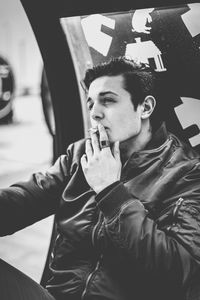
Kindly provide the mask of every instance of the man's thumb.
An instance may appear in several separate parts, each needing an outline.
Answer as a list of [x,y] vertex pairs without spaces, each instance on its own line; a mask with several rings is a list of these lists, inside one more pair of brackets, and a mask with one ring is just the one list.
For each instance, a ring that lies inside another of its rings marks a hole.
[[120,141],[116,141],[114,144],[113,149],[113,154],[116,159],[119,159],[120,155],[119,142]]

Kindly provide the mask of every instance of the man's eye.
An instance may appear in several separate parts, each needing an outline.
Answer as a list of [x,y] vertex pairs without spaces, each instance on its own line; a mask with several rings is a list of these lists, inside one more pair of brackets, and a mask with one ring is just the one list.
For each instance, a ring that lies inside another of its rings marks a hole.
[[88,110],[90,111],[92,109],[93,105],[93,103],[92,103],[88,105]]
[[107,104],[115,102],[114,99],[110,98],[105,98],[102,100],[103,104]]

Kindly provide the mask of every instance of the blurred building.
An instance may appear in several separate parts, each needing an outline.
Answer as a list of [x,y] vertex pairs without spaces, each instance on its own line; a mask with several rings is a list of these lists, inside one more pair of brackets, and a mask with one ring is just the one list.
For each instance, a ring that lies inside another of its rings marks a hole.
[[33,32],[20,1],[21,0],[0,0],[0,56],[4,57],[10,63],[14,73],[16,88],[16,95],[29,94],[35,94],[39,92],[40,88],[40,84],[42,68],[42,60],[39,49],[36,42]]

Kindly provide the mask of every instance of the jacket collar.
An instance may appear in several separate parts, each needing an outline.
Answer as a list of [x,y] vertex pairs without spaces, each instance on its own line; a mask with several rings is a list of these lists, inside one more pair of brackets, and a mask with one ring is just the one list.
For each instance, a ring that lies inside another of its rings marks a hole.
[[157,148],[158,148],[164,144],[168,138],[169,136],[168,132],[166,128],[166,124],[163,122],[160,127],[156,130],[152,137],[152,138],[146,146],[145,149],[141,150],[142,153],[142,151],[151,150]]
[[171,143],[168,143],[169,139],[169,134],[167,131],[165,123],[163,123],[157,130],[153,135],[151,140],[143,150],[136,152],[133,153],[128,160],[124,165],[122,169],[122,179],[128,179],[127,177],[130,171],[133,172],[139,172],[136,170],[142,169],[146,169],[149,164],[150,166],[153,162],[154,161],[159,159],[163,156],[163,152],[167,151],[168,147],[169,149]]

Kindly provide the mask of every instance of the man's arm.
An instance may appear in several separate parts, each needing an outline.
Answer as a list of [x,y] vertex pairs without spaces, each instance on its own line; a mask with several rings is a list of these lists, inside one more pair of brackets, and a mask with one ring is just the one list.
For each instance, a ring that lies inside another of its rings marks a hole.
[[[124,184],[119,182],[113,185],[112,189],[107,188],[107,194],[102,193],[103,197],[96,196],[100,210],[103,212],[105,219],[105,227],[109,238],[115,246],[123,251],[126,256],[134,266],[134,261],[141,264],[141,269],[151,274],[166,275],[176,280],[178,284],[184,286],[200,268],[200,164],[197,164],[182,180],[182,189],[177,196],[177,200],[173,207],[168,212],[171,216],[164,228],[156,221],[150,218],[148,212],[140,201],[131,194],[128,191]],[[177,205],[180,203],[181,193],[182,195],[181,205]]]
[[60,156],[53,166],[45,173],[39,173],[33,174],[29,180],[25,182],[20,182],[11,186],[11,187],[4,189],[0,189],[0,236],[11,234],[42,219],[47,217],[52,214],[54,214],[59,204],[59,200],[69,176],[69,168],[70,158],[69,154]]
[[[113,152],[109,147],[101,149],[100,145],[101,141],[108,140],[107,134],[103,126],[99,125],[99,132],[100,136],[99,141],[95,134],[91,134],[91,141],[86,143],[86,154],[82,156],[81,162],[83,171],[86,179],[91,188],[97,193],[96,200],[100,209],[104,215],[105,227],[108,237],[115,248],[121,250],[133,266],[140,264],[140,271],[143,270],[144,274],[149,274],[167,277],[180,286],[185,286],[195,273],[200,270],[200,163],[196,160],[194,164],[194,168],[182,179],[182,184],[178,187],[179,192],[175,195],[174,208],[171,208],[171,216],[168,220],[168,226],[163,227],[159,220],[153,220],[141,201],[128,191],[124,184],[120,182],[121,164],[119,152],[119,146],[116,144]],[[182,205],[178,205],[180,198],[183,198]],[[147,198],[145,202],[149,202]]]

